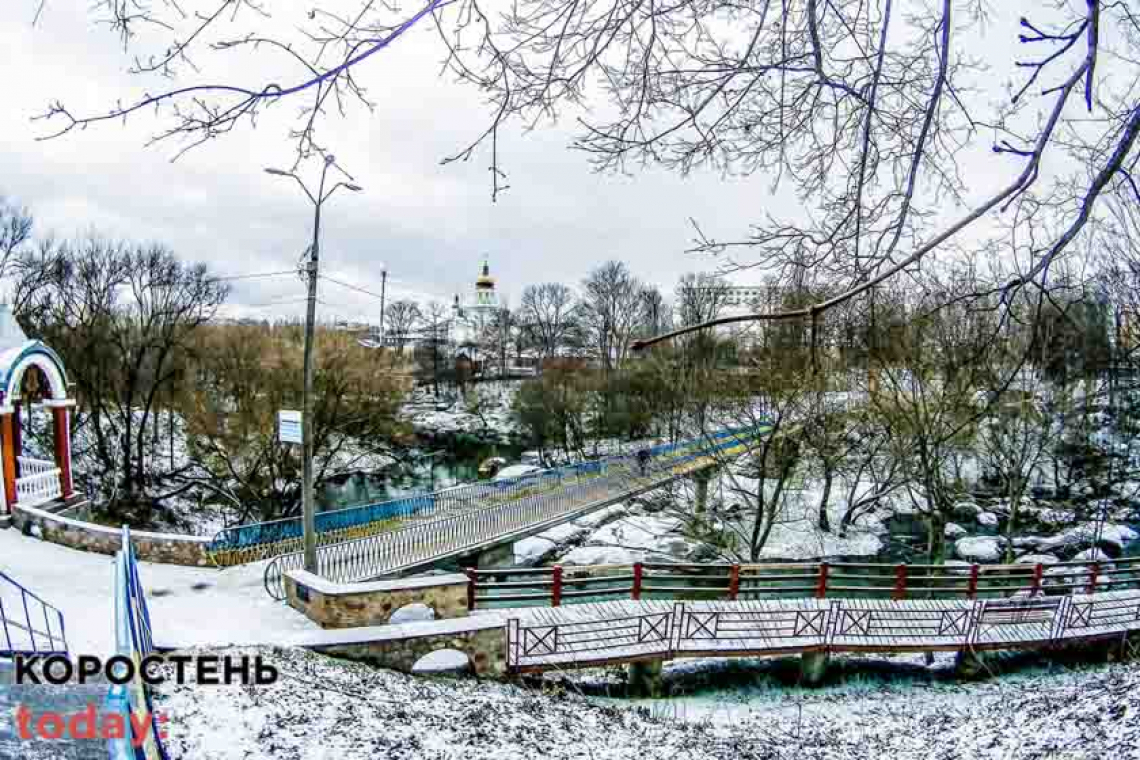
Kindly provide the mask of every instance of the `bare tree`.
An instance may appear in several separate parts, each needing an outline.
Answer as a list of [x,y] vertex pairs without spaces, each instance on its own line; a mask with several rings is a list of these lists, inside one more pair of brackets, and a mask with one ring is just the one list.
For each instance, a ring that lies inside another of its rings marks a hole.
[[558,356],[561,349],[569,342],[572,333],[576,328],[576,311],[573,292],[566,285],[552,282],[529,286],[524,290],[516,317],[522,326],[531,336],[540,349],[543,358]]
[[229,290],[226,285],[209,276],[204,265],[183,264],[166,248],[135,246],[92,237],[56,245],[47,243],[15,260],[15,305],[17,317],[27,329],[59,350],[82,397],[97,464],[92,474],[116,474],[108,507],[146,522],[150,508],[146,487],[163,476],[147,469],[147,427],[155,421],[156,402],[180,373],[175,360],[186,350],[190,334],[214,314]]
[[410,300],[397,300],[387,305],[385,316],[387,326],[387,334],[384,341],[393,344],[398,353],[402,353],[405,347],[412,341],[414,332],[422,318],[421,310],[415,302]]
[[508,356],[513,345],[516,325],[514,314],[505,305],[494,313],[483,327],[479,340],[480,344],[480,355],[493,357],[498,377],[506,377]]
[[[207,326],[195,332],[190,366],[196,380],[179,397],[193,467],[178,476],[181,482],[206,492],[223,505],[236,522],[274,520],[301,512],[300,449],[277,440],[277,410],[296,406],[301,396],[301,359],[302,325],[280,326]],[[322,328],[316,335],[319,346],[315,379],[314,437],[315,477],[318,483],[337,476],[374,468],[382,455],[390,454],[389,441],[399,428],[394,411],[404,392],[383,354],[364,349],[347,333]]]
[[774,527],[783,519],[787,490],[803,462],[804,446],[802,421],[803,377],[785,367],[753,365],[742,381],[736,376],[722,377],[723,419],[733,427],[755,430],[768,427],[767,433],[760,436],[741,436],[747,451],[727,457],[716,455],[721,464],[722,480],[727,497],[743,506],[739,516],[723,520],[729,553],[736,558],[748,562],[758,562]]
[[626,359],[643,315],[641,304],[642,285],[631,273],[624,263],[611,260],[595,268],[583,282],[580,308],[583,324],[593,350],[603,368],[608,372],[623,365]]
[[726,307],[729,295],[728,285],[723,276],[702,272],[683,274],[678,283],[675,292],[675,308],[679,325],[695,325],[716,319]]
[[669,311],[664,296],[656,286],[647,284],[642,289],[640,294],[641,308],[643,315],[644,325],[642,333],[650,336],[658,334],[667,329],[671,323]]
[[0,196],[0,277],[3,277],[7,270],[9,262],[13,257],[31,237],[33,226],[33,217],[26,208],[20,207]]
[[[49,136],[157,112],[157,139],[182,139],[187,148],[232,132],[276,103],[303,103],[291,132],[301,157],[313,150],[318,119],[354,101],[370,105],[358,68],[417,25],[435,24],[449,70],[487,95],[491,116],[449,160],[467,160],[480,149],[488,153],[493,196],[506,188],[498,132],[514,118],[529,126],[571,107],[589,106],[577,144],[602,169],[622,170],[641,162],[684,172],[703,165],[738,173],[764,172],[785,193],[803,199],[806,213],[758,221],[747,235],[711,236],[698,227],[696,249],[727,256],[726,267],[776,267],[800,288],[817,276],[836,286],[826,298],[779,311],[719,318],[722,322],[764,319],[816,321],[826,312],[885,283],[964,234],[986,238],[990,213],[1024,206],[1045,209],[1051,225],[1021,213],[1015,234],[1036,226],[1031,263],[1003,286],[1006,292],[1034,283],[1045,287],[1051,264],[1081,237],[1103,194],[1140,197],[1131,178],[1140,126],[1140,104],[1128,83],[1137,77],[1140,20],[1131,4],[1117,0],[992,5],[981,0],[933,0],[930,6],[891,0],[843,4],[818,0],[764,0],[743,8],[715,0],[662,7],[600,0],[523,0],[498,14],[486,12],[477,0],[428,0],[411,12],[365,0],[347,7],[324,1],[270,33],[265,5],[248,0],[199,0],[190,11],[184,3],[99,0],[92,11],[131,45],[158,52],[134,51],[136,74],[193,75],[196,56],[210,56],[217,70],[270,70],[276,75],[253,85],[230,80],[185,81],[81,115],[55,100],[44,115]],[[1005,101],[978,84],[993,72],[974,54],[979,36],[990,28],[1020,42],[1019,79]],[[958,162],[962,154],[992,147],[1000,179],[988,187]],[[1069,159],[1068,167],[1043,175],[1042,164],[1060,165]]]
[[451,373],[454,369],[446,366],[451,357],[449,347],[451,324],[451,314],[449,308],[438,302],[431,302],[423,312],[420,324],[420,343],[423,355],[421,364],[425,364],[432,383],[433,395],[438,397],[440,380],[442,375]]

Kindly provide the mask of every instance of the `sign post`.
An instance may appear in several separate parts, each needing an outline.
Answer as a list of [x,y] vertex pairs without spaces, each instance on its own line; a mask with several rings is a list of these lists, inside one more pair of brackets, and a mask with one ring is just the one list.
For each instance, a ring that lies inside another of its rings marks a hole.
[[290,443],[303,444],[303,433],[302,412],[294,410],[279,410],[278,415],[279,441],[283,443]]

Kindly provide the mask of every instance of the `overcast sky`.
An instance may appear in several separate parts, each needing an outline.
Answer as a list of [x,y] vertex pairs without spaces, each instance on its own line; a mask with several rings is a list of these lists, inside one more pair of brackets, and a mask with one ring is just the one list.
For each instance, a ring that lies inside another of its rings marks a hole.
[[[773,197],[764,177],[726,178],[707,171],[687,177],[646,169],[633,176],[594,174],[582,153],[566,150],[572,135],[566,126],[506,136],[500,147],[511,188],[492,204],[485,153],[464,164],[440,165],[440,159],[465,144],[488,115],[476,92],[438,77],[441,48],[427,28],[408,34],[357,72],[379,106],[373,113],[356,106],[346,119],[326,119],[323,139],[365,191],[339,196],[327,206],[322,246],[323,272],[378,293],[382,264],[389,268],[389,297],[449,300],[453,293],[468,290],[485,255],[502,288],[515,303],[526,285],[551,279],[576,284],[593,266],[611,257],[625,260],[638,275],[669,290],[681,272],[712,268],[712,262],[684,252],[692,241],[691,216],[713,237],[738,238],[768,210],[794,209],[794,199]],[[289,164],[293,145],[284,134],[296,106],[288,105],[254,131],[246,126],[171,163],[176,145],[143,146],[159,124],[146,113],[126,125],[106,124],[48,142],[35,140],[49,128],[29,121],[52,100],[61,99],[75,112],[97,112],[162,84],[126,74],[130,61],[112,31],[94,25],[87,0],[50,0],[37,27],[30,24],[36,1],[8,0],[0,10],[0,66],[5,73],[6,105],[0,112],[0,192],[33,210],[39,231],[72,234],[92,228],[109,235],[165,242],[185,259],[206,261],[220,275],[241,275],[291,268],[306,245],[311,223],[311,209],[295,185],[262,172],[264,166]],[[298,314],[303,293],[299,278],[290,276],[236,282],[232,301],[249,306],[270,303],[264,314]],[[322,315],[375,320],[378,301],[326,282],[321,285]]]

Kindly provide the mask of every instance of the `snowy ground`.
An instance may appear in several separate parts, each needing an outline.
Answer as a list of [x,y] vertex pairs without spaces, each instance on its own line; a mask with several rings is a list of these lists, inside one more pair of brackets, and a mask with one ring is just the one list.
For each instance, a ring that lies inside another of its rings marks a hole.
[[[139,562],[140,577],[147,594],[158,645],[174,645],[245,643],[287,643],[299,635],[320,630],[315,624],[285,604],[271,600],[262,587],[263,563],[221,570]],[[15,529],[0,530],[0,569],[63,612],[71,653],[90,653],[105,656],[114,652],[112,556],[74,550],[25,536]]]
[[155,703],[170,719],[167,747],[173,760],[275,758],[302,760],[377,757],[405,760],[437,759],[552,760],[754,759],[843,760],[859,758],[911,760],[994,760],[1140,758],[1140,666],[1132,664],[936,688],[922,685],[883,691],[822,689],[812,695],[790,699],[787,692],[731,712],[731,719],[674,720],[659,711],[604,704],[558,689],[542,693],[533,689],[490,683],[425,680],[338,661],[293,648],[261,651],[282,673],[278,684],[262,688],[163,685]]
[[[674,495],[664,510],[655,514],[645,514],[644,500],[635,500],[598,513],[599,519],[590,524],[582,519],[515,543],[514,549],[517,565],[528,566],[553,561],[569,565],[628,564],[640,561],[710,561],[726,558],[686,536],[683,516],[691,512],[691,489],[683,485],[674,490]],[[846,537],[818,530],[818,503],[823,491],[820,486],[809,482],[799,489],[788,491],[770,535],[761,552],[761,558],[793,560],[877,555],[882,549],[885,526],[872,515],[863,516],[851,527]],[[713,522],[742,540],[752,532],[748,509],[737,517],[730,517],[732,503],[741,501],[719,486],[721,479],[718,475],[711,487]],[[832,526],[838,527],[845,507],[844,491],[836,487],[829,501],[829,514]],[[746,486],[756,482],[739,476],[735,482]]]

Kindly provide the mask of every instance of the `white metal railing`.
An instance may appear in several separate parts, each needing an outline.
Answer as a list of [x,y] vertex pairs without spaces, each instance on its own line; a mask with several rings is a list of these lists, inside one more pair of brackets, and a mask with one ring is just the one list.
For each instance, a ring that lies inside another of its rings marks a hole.
[[16,503],[23,506],[33,506],[62,497],[61,478],[61,472],[59,468],[52,469],[32,475],[16,479]]
[[37,475],[54,470],[58,467],[54,461],[37,459],[25,456],[19,456],[17,459],[19,463],[19,471],[23,477]]

